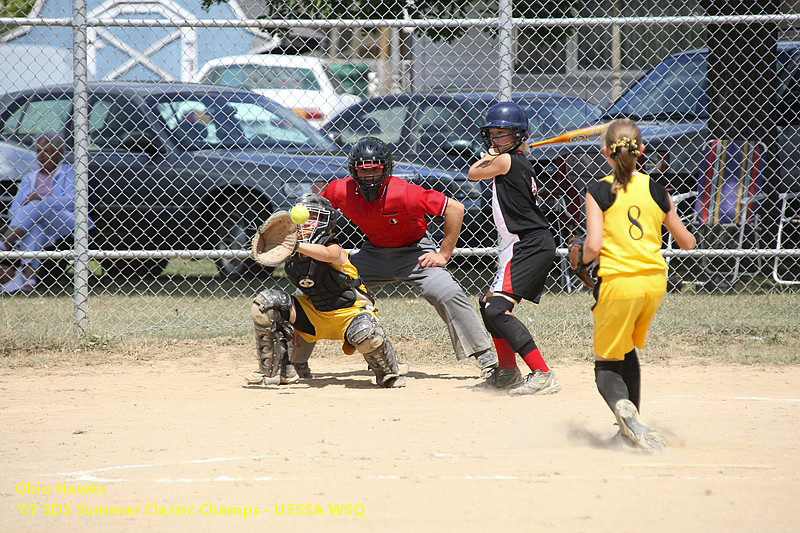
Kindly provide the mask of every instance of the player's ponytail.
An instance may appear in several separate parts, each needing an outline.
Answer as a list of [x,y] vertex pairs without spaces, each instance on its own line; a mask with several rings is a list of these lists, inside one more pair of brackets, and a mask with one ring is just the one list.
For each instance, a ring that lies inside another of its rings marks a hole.
[[640,154],[639,147],[642,143],[642,134],[635,122],[629,119],[616,119],[610,124],[603,137],[603,144],[609,149],[612,162],[614,181],[613,190],[626,190],[627,185],[636,169],[637,159]]

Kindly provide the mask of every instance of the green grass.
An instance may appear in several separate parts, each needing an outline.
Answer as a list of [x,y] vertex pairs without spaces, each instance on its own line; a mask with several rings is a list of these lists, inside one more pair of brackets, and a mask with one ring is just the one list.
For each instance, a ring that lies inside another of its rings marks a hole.
[[[172,261],[165,275],[157,279],[141,280],[134,284],[123,284],[94,277],[89,302],[89,329],[86,338],[78,338],[73,328],[73,301],[68,286],[54,294],[41,293],[27,297],[0,297],[0,356],[13,359],[13,354],[45,350],[65,352],[119,347],[120,343],[173,342],[234,338],[248,344],[252,336],[249,311],[253,295],[267,287],[287,289],[288,285],[280,270],[271,278],[248,277],[235,282],[218,280],[212,261]],[[759,364],[765,363],[794,364],[800,362],[800,300],[797,291],[762,292],[736,295],[698,294],[687,291],[668,294],[652,326],[647,352],[649,357],[663,361],[687,357]],[[545,353],[556,359],[590,360],[592,327],[590,308],[594,299],[586,292],[571,294],[558,292],[545,294],[539,306],[526,302],[516,308],[516,315],[527,324]],[[382,321],[392,338],[424,345],[425,358],[434,352],[443,354],[444,360],[450,359],[452,351],[444,324],[430,305],[404,285],[388,285],[377,292]],[[474,273],[458,270],[456,275],[474,303],[488,283],[488,270]]]

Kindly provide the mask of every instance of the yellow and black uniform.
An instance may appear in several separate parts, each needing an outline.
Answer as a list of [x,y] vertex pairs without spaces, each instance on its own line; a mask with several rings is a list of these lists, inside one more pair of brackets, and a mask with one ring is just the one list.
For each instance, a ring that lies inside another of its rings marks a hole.
[[297,289],[293,296],[297,318],[294,324],[297,333],[305,340],[312,343],[322,339],[338,340],[343,342],[343,351],[348,354],[354,353],[355,349],[345,341],[345,332],[353,318],[361,313],[370,313],[377,317],[378,313],[373,301],[362,282],[356,268],[349,260],[342,265],[335,265],[310,258],[301,254],[295,254],[287,262],[285,267],[287,276]]
[[598,283],[595,288],[596,305],[592,308],[594,323],[594,352],[599,357],[612,360],[622,360],[634,347],[643,348],[649,326],[666,292],[666,263],[660,251],[662,242],[662,225],[670,208],[669,196],[665,189],[644,173],[633,174],[625,190],[613,191],[613,176],[607,176],[589,185],[588,191],[604,213],[603,243],[599,258]]

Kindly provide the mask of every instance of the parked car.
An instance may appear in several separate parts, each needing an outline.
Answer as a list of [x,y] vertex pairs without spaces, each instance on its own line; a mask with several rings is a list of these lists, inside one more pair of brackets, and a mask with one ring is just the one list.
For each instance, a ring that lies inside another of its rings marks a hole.
[[[707,103],[708,79],[707,48],[672,54],[642,76],[613,103],[598,119],[599,124],[620,116],[626,116],[636,120],[642,131],[647,150],[641,162],[642,169],[657,179],[669,189],[676,192],[695,192],[702,159],[706,156],[709,139]],[[800,158],[800,42],[780,42],[778,46],[778,107],[780,139],[776,146],[767,148],[783,162],[780,167],[781,176],[773,179],[779,190],[800,190],[800,166],[796,163]],[[596,139],[562,145],[558,164],[559,174],[552,179],[570,200],[570,211],[580,224],[582,199],[580,192],[587,183],[608,174],[606,163],[599,150],[599,143]]]
[[[484,150],[479,133],[479,127],[489,106],[497,101],[496,95],[489,93],[433,93],[429,94],[402,94],[371,98],[350,107],[323,126],[322,131],[346,150],[360,138],[367,135],[377,136],[389,144],[396,156],[415,162],[457,170],[467,170]],[[600,109],[578,98],[550,93],[514,93],[511,98],[527,110],[533,139],[543,139],[597,120],[601,113]]]
[[[346,150],[362,136],[372,135],[380,138],[389,144],[395,156],[422,164],[458,171],[466,171],[485,149],[480,138],[479,129],[488,107],[497,101],[496,95],[489,93],[433,93],[429,94],[402,94],[371,98],[352,106],[322,127],[322,131]],[[578,98],[550,93],[513,93],[512,99],[527,109],[532,139],[544,139],[596,120],[601,113],[600,109]],[[494,243],[496,234],[491,218],[491,189],[487,182],[481,182],[471,194],[483,197],[483,212],[465,217],[460,244],[483,246]],[[536,176],[556,176],[555,158],[559,149],[549,146],[532,150]],[[559,205],[547,196],[551,184],[545,180],[537,184],[548,216],[552,223],[559,224]],[[564,239],[569,238],[558,225],[557,229]]]
[[[300,195],[333,179],[347,176],[347,158],[336,145],[308,123],[270,99],[249,91],[187,84],[108,82],[89,84],[89,170],[90,214],[94,222],[93,248],[108,250],[224,249],[239,250],[246,248],[257,225],[276,209],[289,209]],[[72,129],[72,86],[61,86],[13,93],[0,100],[0,140],[10,152],[19,152],[22,165],[32,143],[43,130],[58,130],[69,140]],[[468,193],[472,188],[465,175],[398,161],[397,173],[409,180],[459,196],[462,185]],[[164,259],[107,261],[111,269],[158,274],[167,263]],[[13,175],[0,175],[1,212],[6,213],[20,177],[16,168]],[[218,260],[218,267],[223,275],[239,275],[248,265],[238,260]],[[466,199],[467,208],[480,210],[480,196],[471,203]]]
[[361,100],[359,97],[347,93],[321,58],[290,55],[251,54],[219,58],[209,61],[200,69],[197,78],[200,83],[249,89],[268,97],[291,109],[298,115],[319,127],[331,117]]

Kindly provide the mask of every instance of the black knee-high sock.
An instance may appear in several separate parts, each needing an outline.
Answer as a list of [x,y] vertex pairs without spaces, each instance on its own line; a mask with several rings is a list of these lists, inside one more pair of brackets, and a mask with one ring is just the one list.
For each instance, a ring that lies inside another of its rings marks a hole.
[[641,377],[639,359],[635,348],[630,352],[626,354],[623,364],[622,376],[627,387],[630,401],[636,406],[637,410],[641,411],[640,405],[641,391]]
[[624,361],[595,361],[595,379],[598,390],[612,411],[613,412],[618,401],[624,399],[629,399],[629,391],[622,374]]

